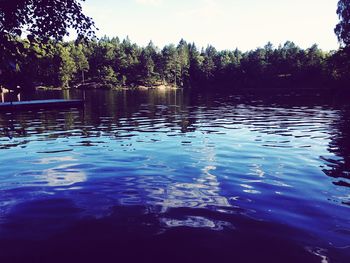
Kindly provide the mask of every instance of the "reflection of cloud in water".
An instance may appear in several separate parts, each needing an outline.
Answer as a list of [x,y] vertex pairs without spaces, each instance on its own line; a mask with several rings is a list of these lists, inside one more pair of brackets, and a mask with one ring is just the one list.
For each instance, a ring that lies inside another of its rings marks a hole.
[[47,182],[49,186],[68,186],[72,185],[76,183],[84,182],[88,179],[87,178],[86,174],[82,171],[77,169],[71,168],[73,164],[68,164],[64,165],[60,165],[56,167],[49,169],[48,169],[43,172],[43,176],[44,178]]
[[[199,177],[195,179],[193,183],[184,183],[178,182],[166,184],[163,189],[160,187],[145,187],[146,194],[149,198],[148,199],[152,206],[160,207],[160,213],[165,213],[172,208],[215,208],[232,207],[226,197],[220,195],[220,185],[217,176],[212,173],[217,168],[212,164],[215,160],[215,150],[211,147],[205,147],[203,150],[204,157],[202,160],[206,163]],[[209,228],[217,230],[222,229],[223,225],[229,225],[225,223],[201,217],[188,215],[182,219],[165,217],[160,220],[167,227],[176,227],[180,226]],[[142,182],[142,184],[150,184],[146,182]]]
[[[47,182],[48,186],[54,186],[52,187],[61,186],[68,186],[72,185],[76,183],[84,182],[88,179],[84,172],[73,167],[77,165],[76,163],[71,163],[78,160],[72,156],[57,156],[55,157],[48,157],[42,158],[35,162],[37,164],[45,165],[57,163],[60,165],[43,171],[42,175],[43,179]],[[61,163],[69,162],[69,164],[63,164]]]
[[204,208],[209,206],[226,207],[230,206],[229,202],[226,197],[220,196],[220,185],[216,176],[211,173],[211,171],[217,168],[213,166],[209,165],[202,170],[203,174],[192,183],[176,183],[165,185],[166,189],[152,188],[146,188],[147,193],[151,197],[153,205],[161,206],[161,212],[166,212],[170,208],[190,207],[191,208]]
[[204,228],[209,228],[213,230],[222,230],[224,226],[230,227],[232,228],[229,223],[221,221],[216,221],[210,220],[206,218],[197,216],[190,216],[183,220],[182,220],[167,218],[162,218],[161,221],[165,226],[170,227],[180,227],[187,226],[185,227]]
[[60,162],[65,162],[76,161],[76,159],[71,156],[65,156],[61,157],[48,157],[39,159],[38,162],[35,163],[39,164],[48,164]]

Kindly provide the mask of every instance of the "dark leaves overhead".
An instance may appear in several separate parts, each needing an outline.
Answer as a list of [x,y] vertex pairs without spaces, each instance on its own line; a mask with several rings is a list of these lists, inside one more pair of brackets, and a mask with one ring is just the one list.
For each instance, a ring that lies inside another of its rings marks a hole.
[[94,23],[91,18],[84,15],[82,11],[81,2],[86,0],[0,0],[0,33],[6,33],[15,36],[21,36],[23,30],[30,35],[43,40],[50,38],[61,40],[64,36],[69,35],[68,29],[71,28],[75,30],[78,34],[80,36],[90,37],[94,35]]
[[346,46],[350,46],[350,0],[340,0],[338,3],[337,13],[340,19],[340,23],[336,26],[335,31],[338,37],[338,39],[340,43],[345,45]]

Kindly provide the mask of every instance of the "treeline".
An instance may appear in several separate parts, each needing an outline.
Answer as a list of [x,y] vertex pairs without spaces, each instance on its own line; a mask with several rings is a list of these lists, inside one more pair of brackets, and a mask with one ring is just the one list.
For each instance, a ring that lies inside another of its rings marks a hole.
[[307,49],[302,49],[290,41],[275,48],[271,43],[251,51],[243,52],[237,49],[218,51],[212,45],[200,50],[193,44],[182,40],[176,45],[170,44],[159,50],[151,41],[146,47],[141,47],[131,41],[127,38],[121,41],[117,38],[104,37],[99,40],[91,40],[79,43],[75,42],[55,42],[39,43],[35,41],[19,40],[17,44],[21,47],[17,56],[2,54],[1,61],[1,84],[11,89],[17,86],[25,88],[32,88],[39,85],[61,87],[87,87],[93,83],[95,87],[128,87],[166,85],[204,89],[246,87],[258,88],[263,86],[274,87],[323,87],[338,84],[350,83],[350,60],[349,52],[341,49],[333,52],[324,52],[315,45]]

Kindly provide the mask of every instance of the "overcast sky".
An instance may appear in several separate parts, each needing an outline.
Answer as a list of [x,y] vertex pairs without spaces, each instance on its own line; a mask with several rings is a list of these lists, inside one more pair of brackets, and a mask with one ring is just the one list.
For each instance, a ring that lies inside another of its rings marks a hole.
[[254,49],[259,46],[263,46],[270,40],[275,46],[289,39],[303,48],[307,48],[316,43],[324,50],[338,49],[338,43],[334,32],[334,28],[338,20],[336,13],[337,0],[102,0],[87,0],[83,5],[85,13],[93,18],[99,30],[96,35],[117,36],[121,38],[128,36],[132,41],[144,46],[151,40],[160,47],[170,43],[178,43],[182,37],[189,42],[195,42],[199,48],[211,44],[220,50],[238,48],[242,50]]

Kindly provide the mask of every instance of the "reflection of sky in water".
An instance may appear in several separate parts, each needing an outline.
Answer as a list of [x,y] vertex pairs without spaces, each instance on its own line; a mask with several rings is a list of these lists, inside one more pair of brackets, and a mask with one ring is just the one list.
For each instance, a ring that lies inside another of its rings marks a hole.
[[344,164],[343,156],[330,151],[328,147],[338,131],[334,124],[340,121],[339,112],[318,107],[275,107],[212,101],[185,106],[182,96],[173,97],[162,91],[157,98],[147,101],[135,95],[131,97],[116,95],[112,92],[99,97],[97,90],[92,95],[83,114],[79,111],[24,113],[22,119],[6,121],[6,116],[0,119],[0,127],[11,124],[14,128],[1,133],[0,142],[0,187],[1,191],[0,210],[14,206],[18,203],[36,199],[56,197],[70,199],[76,207],[81,208],[83,216],[103,217],[111,214],[114,206],[146,205],[151,213],[155,213],[165,227],[187,226],[220,229],[226,226],[222,221],[200,215],[186,214],[179,216],[170,216],[170,212],[184,208],[198,208],[202,211],[211,211],[229,214],[237,213],[283,223],[309,231],[331,233],[340,236],[335,228],[347,229],[349,225],[347,207],[340,202],[349,202],[348,187],[333,184],[335,180],[325,175],[324,170],[334,166],[346,173],[339,164]]
[[[39,179],[46,182],[49,187],[65,186],[69,186],[78,183],[85,182],[87,179],[85,172],[75,168],[73,168],[79,164],[74,162],[78,161],[75,157],[71,156],[63,156],[61,157],[45,157],[40,159],[35,163],[43,165],[51,165],[59,162],[59,165],[46,169],[42,171],[42,177]],[[69,162],[67,165],[63,163]]]
[[211,171],[215,170],[215,167],[209,165],[204,168],[201,175],[193,179],[196,181],[192,183],[179,183],[181,182],[167,184],[164,189],[156,189],[154,192],[153,189],[145,189],[148,195],[151,200],[152,204],[161,207],[161,212],[166,212],[170,208],[184,207],[199,208],[204,208],[210,206],[216,206],[221,207],[230,206],[230,205],[226,197],[220,195],[220,184],[216,176],[211,173]]
[[49,164],[53,163],[68,162],[77,161],[75,160],[78,160],[71,156],[64,156],[60,157],[45,157],[40,159],[35,162],[37,164]]
[[203,228],[207,228],[212,230],[216,230],[218,231],[223,230],[224,227],[234,228],[230,223],[218,220],[214,221],[215,220],[210,220],[204,217],[194,216],[189,216],[185,218],[187,219],[179,220],[181,219],[167,218],[161,218],[160,221],[165,226],[170,228],[175,227],[184,227]]
[[[76,168],[79,164],[77,158],[72,156],[59,156],[55,157],[45,157],[37,159],[33,161],[27,160],[22,161],[21,163],[26,165],[28,168],[24,170],[20,170],[16,173],[11,174],[11,173],[3,175],[0,186],[3,190],[10,189],[16,189],[18,186],[23,187],[34,187],[43,186],[47,187],[70,186],[79,183],[85,182],[87,179],[87,175],[83,170]],[[14,165],[11,169],[17,169]]]
[[[217,177],[214,173],[216,169],[215,164],[215,153],[216,149],[212,147],[207,147],[207,143],[204,142],[201,160],[196,165],[197,167],[204,166],[197,177],[193,178],[194,182],[180,182],[168,183],[162,188],[145,187],[145,191],[147,196],[147,202],[151,205],[159,208],[159,213],[165,213],[172,208],[206,208],[210,207],[214,208],[222,208],[231,206],[227,197],[221,195],[220,190],[220,183]],[[223,222],[217,222],[207,218],[193,216],[189,216],[182,219],[177,219],[165,217],[161,218],[161,222],[168,227],[176,227],[180,226],[195,227],[202,227],[220,230],[224,224]],[[146,184],[152,185],[152,182],[146,183],[147,178],[143,177],[144,181],[140,183],[143,187]]]
[[69,186],[74,184],[83,182],[87,180],[87,177],[85,173],[76,169],[72,168],[73,163],[68,165],[60,165],[50,169],[43,171],[43,178],[41,179],[45,180],[50,187],[57,186]]

